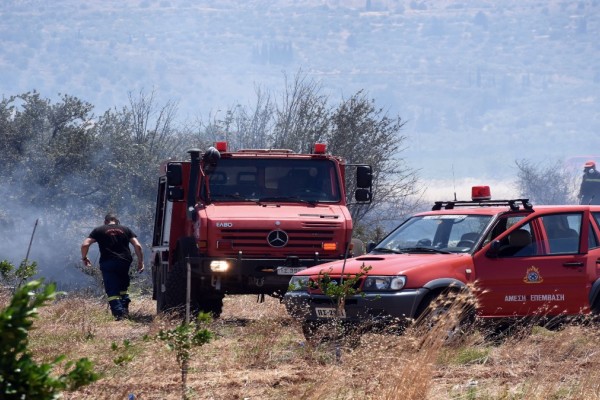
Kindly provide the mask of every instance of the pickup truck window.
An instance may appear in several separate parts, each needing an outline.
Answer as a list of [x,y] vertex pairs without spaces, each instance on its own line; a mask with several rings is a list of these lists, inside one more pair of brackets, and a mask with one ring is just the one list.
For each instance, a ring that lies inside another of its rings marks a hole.
[[566,254],[577,253],[579,250],[579,242],[582,223],[582,213],[562,213],[558,214],[545,215],[540,218],[546,231],[549,247],[548,254]]
[[[595,233],[594,229],[591,223],[590,224],[590,232],[588,240],[589,248],[595,248],[600,247],[600,241]],[[597,226],[600,227],[600,213],[598,212],[593,212],[592,215],[595,221]]]
[[535,234],[530,223],[528,223],[513,231],[507,236],[502,239],[500,248],[498,252],[498,257],[525,257],[535,255],[538,253],[539,246],[538,239]]
[[485,245],[497,237],[511,227],[523,219],[526,215],[521,214],[517,215],[506,215],[499,218],[495,225],[489,232],[486,236],[483,244]]
[[592,249],[600,247],[600,244],[597,236],[594,230],[592,223],[589,224],[589,228],[588,245],[589,249]]
[[384,239],[374,250],[382,249],[404,252],[422,252],[426,249],[434,249],[446,252],[463,253],[472,250],[491,220],[492,216],[479,215],[437,214],[413,217],[399,227]]

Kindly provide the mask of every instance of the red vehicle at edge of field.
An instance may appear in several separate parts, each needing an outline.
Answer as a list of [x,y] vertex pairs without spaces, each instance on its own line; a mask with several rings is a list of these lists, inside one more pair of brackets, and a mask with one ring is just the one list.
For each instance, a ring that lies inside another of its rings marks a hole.
[[326,153],[326,144],[316,143],[311,154],[302,154],[283,149],[255,149],[228,151],[226,142],[218,142],[203,155],[198,149],[189,150],[190,160],[164,162],[158,186],[152,251],[153,298],[157,301],[157,312],[183,308],[187,301],[187,270],[190,270],[190,303],[194,311],[207,311],[218,317],[221,312],[224,294],[250,294],[282,296],[287,289],[290,276],[305,268],[345,257],[352,249],[351,242],[352,222],[346,199],[346,176],[351,166],[356,168],[355,197],[357,203],[369,203],[371,199],[371,167],[367,165],[347,164],[340,158]]
[[[290,291],[284,296],[288,313],[303,321],[305,328],[323,323],[339,315],[334,311],[335,305],[315,287],[324,274],[334,280],[363,273],[357,285],[360,293],[346,299],[342,317],[345,324],[378,323],[384,325],[391,319],[417,319],[439,295],[472,285],[477,299],[477,318],[495,320],[529,317],[576,316],[600,312],[600,206],[567,205],[555,206],[532,206],[527,199],[490,201],[489,187],[473,187],[474,201],[436,202],[432,210],[416,214],[405,221],[366,254],[353,259],[325,264],[304,270],[292,277]],[[372,268],[365,273],[365,266]]]

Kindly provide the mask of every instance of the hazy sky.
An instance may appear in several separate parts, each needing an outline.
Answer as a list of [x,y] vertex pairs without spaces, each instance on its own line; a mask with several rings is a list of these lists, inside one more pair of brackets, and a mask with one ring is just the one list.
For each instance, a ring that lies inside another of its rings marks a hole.
[[181,122],[216,115],[237,104],[252,105],[256,86],[272,91],[276,100],[283,89],[285,75],[292,78],[299,69],[322,84],[324,93],[334,100],[347,97],[364,88],[378,105],[407,121],[403,133],[408,139],[402,157],[427,180],[496,179],[510,180],[515,175],[514,160],[525,158],[543,162],[580,156],[600,156],[599,122],[600,62],[598,55],[600,43],[600,3],[593,1],[570,2],[521,0],[485,1],[407,1],[399,0],[345,1],[203,1],[183,0],[97,1],[60,0],[52,1],[2,1],[0,32],[0,87],[5,96],[36,89],[45,97],[56,98],[59,92],[74,95],[95,104],[97,112],[126,105],[129,92],[156,90],[158,101],[178,100]]

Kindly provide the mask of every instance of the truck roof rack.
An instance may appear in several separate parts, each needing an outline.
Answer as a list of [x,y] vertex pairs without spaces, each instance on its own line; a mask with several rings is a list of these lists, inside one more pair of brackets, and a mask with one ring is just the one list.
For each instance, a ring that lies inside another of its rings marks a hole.
[[511,211],[518,211],[522,204],[523,209],[529,211],[533,211],[533,207],[529,200],[530,199],[514,199],[512,200],[485,200],[463,201],[436,201],[432,207],[432,211],[440,210],[443,208],[448,210],[457,207],[482,206],[480,207],[503,206],[508,206]]
[[241,149],[236,151],[239,153],[281,153],[290,154],[294,153],[294,151],[290,149]]

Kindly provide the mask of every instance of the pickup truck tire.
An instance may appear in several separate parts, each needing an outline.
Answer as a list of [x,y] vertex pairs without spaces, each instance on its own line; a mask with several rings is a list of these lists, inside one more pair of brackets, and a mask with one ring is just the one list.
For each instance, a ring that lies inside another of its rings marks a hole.
[[528,319],[507,319],[509,320],[491,321],[482,322],[478,328],[485,340],[493,344],[500,344],[509,338],[514,339],[521,339],[531,334],[533,326],[536,324]]
[[475,316],[475,309],[467,293],[462,291],[448,289],[441,291],[433,292],[426,297],[422,302],[416,312],[415,329],[422,331],[423,342],[428,340],[430,336],[437,336],[438,331],[444,332],[444,344],[458,344],[471,332]]

